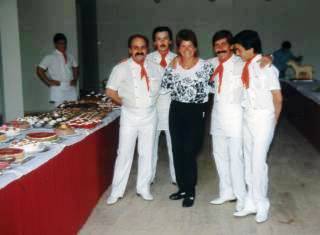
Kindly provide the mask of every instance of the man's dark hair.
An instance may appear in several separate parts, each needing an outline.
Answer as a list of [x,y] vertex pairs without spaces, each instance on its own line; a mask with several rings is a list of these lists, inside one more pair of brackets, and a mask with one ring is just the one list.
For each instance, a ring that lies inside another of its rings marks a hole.
[[224,39],[227,39],[228,44],[232,45],[233,43],[233,37],[232,33],[228,30],[221,30],[219,31],[218,31],[213,35],[212,40],[212,45],[214,45],[216,41],[226,38]]
[[152,36],[153,41],[155,41],[156,34],[159,32],[167,32],[169,36],[170,41],[171,40],[173,39],[172,32],[170,28],[166,26],[160,26],[156,27],[153,31]]
[[197,48],[198,48],[198,43],[196,35],[192,30],[187,29],[183,29],[179,31],[176,36],[176,45],[178,49],[183,41],[191,41],[194,47]]
[[257,54],[262,53],[262,46],[260,38],[257,32],[252,30],[244,30],[235,35],[234,40],[235,45],[236,43],[241,45],[247,50],[253,48],[254,52],[255,53]]
[[282,46],[281,44],[282,49],[289,49],[287,50],[291,49],[292,46],[290,42],[289,41],[286,41],[282,42]]
[[131,35],[128,39],[128,48],[131,48],[132,41],[137,38],[140,38],[144,40],[148,49],[149,45],[149,41],[147,37],[141,34],[133,34],[135,35]]
[[62,33],[56,33],[53,38],[53,42],[56,43],[59,41],[65,41],[63,42],[67,43],[67,39],[65,35]]

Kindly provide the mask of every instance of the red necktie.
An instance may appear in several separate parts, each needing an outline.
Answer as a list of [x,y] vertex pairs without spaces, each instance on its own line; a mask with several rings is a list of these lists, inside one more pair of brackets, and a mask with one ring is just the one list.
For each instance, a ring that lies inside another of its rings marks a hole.
[[223,60],[219,61],[219,64],[215,70],[211,78],[210,77],[210,81],[213,81],[215,76],[218,74],[219,76],[219,82],[218,89],[218,93],[220,93],[221,89],[222,80],[223,74],[224,69],[223,64],[226,60],[221,61]]
[[141,68],[141,79],[145,78],[147,86],[148,92],[150,88],[149,87],[149,80],[146,69],[145,70],[144,64],[144,60],[141,64],[140,62],[139,64]]
[[67,64],[67,54],[64,52],[62,53],[64,58],[65,64]]
[[167,51],[164,53],[159,55],[161,55],[161,59],[160,64],[163,68],[166,68],[167,64],[166,60],[165,59],[165,58],[169,52],[169,50]]
[[249,87],[249,82],[250,78],[249,71],[249,66],[251,62],[254,58],[255,56],[253,57],[245,63],[245,65],[242,72],[241,79],[245,88],[248,89]]

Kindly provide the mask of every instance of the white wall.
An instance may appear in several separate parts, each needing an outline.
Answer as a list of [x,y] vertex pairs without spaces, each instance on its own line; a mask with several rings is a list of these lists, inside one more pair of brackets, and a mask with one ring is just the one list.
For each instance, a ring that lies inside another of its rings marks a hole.
[[49,97],[48,88],[37,78],[35,71],[37,65],[44,56],[52,51],[54,49],[52,39],[55,33],[60,32],[65,33],[68,39],[68,51],[77,58],[78,53],[77,36],[76,11],[75,0],[57,0],[53,1],[49,0],[18,0],[19,18],[21,49],[22,67],[23,83],[24,103],[25,111],[43,111],[48,109],[48,103]]
[[[4,107],[3,86],[3,79],[2,62],[2,57],[0,55],[0,113],[0,114],[3,118],[4,114]],[[1,49],[1,42],[0,44],[0,54],[1,55],[2,54]],[[1,31],[0,33],[0,39],[1,37]],[[1,124],[1,119],[0,122]]]
[[[204,59],[212,56],[211,39],[214,32],[221,29],[230,29],[235,33],[243,29],[249,28],[257,30],[260,34],[263,41],[264,51],[269,53],[278,48],[283,40],[291,40],[295,54],[304,56],[304,62],[316,66],[316,72],[320,70],[318,62],[320,51],[318,44],[320,40],[320,34],[317,30],[316,18],[320,4],[317,0],[302,1],[294,0],[272,0],[268,3],[264,0],[217,0],[213,2],[206,0],[197,1],[191,0],[162,0],[158,5],[151,0],[132,0],[128,1],[106,0],[96,0],[97,17],[99,76],[100,80],[107,78],[112,67],[121,59],[127,56],[127,37],[134,33],[142,33],[147,35],[150,39],[153,28],[159,25],[169,25],[175,33],[182,28],[191,28],[198,34],[200,54]],[[23,95],[25,111],[39,111],[48,109],[48,88],[36,77],[35,68],[44,55],[53,50],[52,37],[56,32],[62,32],[67,35],[69,42],[69,51],[77,57],[78,51],[76,6],[76,0],[58,0],[54,1],[44,0],[17,0],[18,4],[23,86]]]
[[162,0],[158,5],[151,0],[133,0],[129,1],[105,0],[97,0],[98,41],[100,42],[99,53],[99,75],[100,79],[106,78],[109,74],[112,67],[122,58],[127,56],[127,39],[130,34],[137,33],[142,33],[147,35],[151,40],[151,33],[153,28],[159,25],[167,25],[171,27],[175,34],[180,28],[189,28],[194,30],[198,36],[200,47],[201,56],[205,58],[212,56],[211,43],[211,38],[214,32],[221,29],[229,29],[236,33],[243,29],[256,29],[260,34],[262,39],[265,52],[271,52],[279,47],[283,40],[290,40],[293,45],[293,50],[296,54],[304,56],[304,62],[312,64],[316,67],[316,71],[320,71],[320,64],[317,63],[320,53],[320,48],[317,44],[320,40],[320,34],[317,30],[316,20],[317,12],[320,6],[320,2],[316,0],[302,1],[294,0],[272,0],[268,2],[264,0],[217,0],[213,3],[208,0],[200,0],[196,1],[192,0]]
[[0,33],[1,54],[0,54],[2,66],[2,70],[4,102],[4,120],[10,120],[22,115],[23,115],[23,103],[21,63],[20,49],[19,36],[18,15],[17,10],[17,0],[0,0]]
[[160,4],[156,4],[151,0],[133,0],[124,2],[113,0],[97,0],[98,39],[100,43],[99,52],[99,57],[100,79],[106,78],[109,74],[111,68],[122,58],[127,57],[127,42],[128,36],[134,33],[142,33],[151,38],[153,28],[160,25],[169,25],[175,34],[180,28],[189,28],[194,29],[198,36],[200,47],[201,55],[207,57],[211,55],[211,51],[209,46],[213,32],[221,27],[230,28],[233,20],[223,13],[231,9],[232,4],[232,0],[225,0],[212,3],[208,1],[174,0],[176,1],[162,0]]
[[320,46],[319,48],[320,35],[317,16],[319,14],[320,2],[316,0],[301,1],[295,0],[271,0],[271,2],[261,1],[257,4],[258,0],[234,0],[233,15],[234,17],[233,28],[235,32],[245,28],[252,28],[258,31],[262,39],[263,45],[265,52],[271,52],[274,50],[279,48],[282,41],[285,40],[290,40],[293,46],[292,51],[297,55],[303,55],[304,57],[303,63],[312,64],[316,70],[316,75],[320,76],[320,63],[318,63],[320,56]]

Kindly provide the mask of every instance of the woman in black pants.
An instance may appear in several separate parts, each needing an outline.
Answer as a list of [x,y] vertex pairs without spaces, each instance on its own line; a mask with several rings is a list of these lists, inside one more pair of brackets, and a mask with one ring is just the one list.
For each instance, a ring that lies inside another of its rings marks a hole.
[[197,46],[197,39],[195,33],[190,30],[185,29],[178,32],[176,39],[176,43],[179,55],[175,68],[171,67],[167,68],[162,81],[162,89],[161,93],[165,93],[170,92],[172,101],[170,106],[169,121],[169,127],[172,140],[172,146],[175,171],[179,190],[175,193],[171,194],[169,198],[173,200],[183,199],[182,207],[192,207],[195,197],[195,188],[197,181],[197,165],[196,158],[202,145],[204,133],[204,116],[208,99],[208,94],[212,85],[209,81],[213,73],[213,69],[212,65],[198,57]]

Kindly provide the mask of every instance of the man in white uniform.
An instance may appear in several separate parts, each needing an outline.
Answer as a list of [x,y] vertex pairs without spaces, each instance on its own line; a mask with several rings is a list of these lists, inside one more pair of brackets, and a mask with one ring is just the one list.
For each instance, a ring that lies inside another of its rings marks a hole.
[[217,57],[209,60],[214,66],[215,70],[212,79],[214,79],[215,87],[214,103],[211,118],[211,130],[213,151],[213,155],[219,177],[219,197],[209,203],[216,205],[222,204],[228,201],[237,200],[236,211],[242,211],[246,192],[244,177],[244,162],[242,152],[242,111],[241,100],[243,88],[241,79],[241,75],[244,63],[241,58],[233,54],[232,45],[233,36],[228,30],[222,30],[215,33],[212,40],[213,49]]
[[261,68],[258,62],[261,58],[261,42],[257,32],[250,30],[244,30],[236,35],[234,39],[236,52],[246,63],[243,69],[241,78],[245,88],[243,102],[244,110],[243,133],[244,148],[245,170],[245,178],[248,188],[248,193],[245,200],[244,209],[233,214],[239,217],[246,216],[250,214],[256,214],[256,222],[260,223],[267,220],[270,203],[267,196],[268,186],[268,166],[266,162],[270,144],[273,138],[274,130],[280,114],[282,106],[282,97],[280,85],[278,78],[279,74],[278,70],[274,66]]
[[148,39],[142,35],[137,34],[131,36],[128,41],[128,46],[131,57],[127,60],[115,66],[112,71],[108,81],[106,91],[107,95],[113,99],[113,101],[121,105],[120,131],[118,153],[115,165],[111,193],[107,201],[108,204],[113,204],[117,202],[119,198],[123,197],[131,169],[134,153],[136,141],[138,138],[138,151],[139,155],[138,164],[138,172],[136,189],[138,194],[145,200],[154,200],[150,192],[150,186],[152,174],[152,158],[157,120],[156,101],[158,97],[161,83],[162,70],[160,66],[148,60],[145,60],[148,48]]
[[[172,184],[176,184],[175,170],[174,170],[172,149],[171,138],[169,130],[169,125],[168,121],[169,117],[169,110],[171,101],[170,94],[164,94],[159,96],[157,103],[158,121],[155,141],[153,159],[153,168],[152,181],[153,183],[156,174],[156,170],[158,158],[158,150],[159,138],[162,130],[165,132],[166,138],[167,148],[169,160],[169,165],[171,180]],[[161,26],[155,28],[152,35],[155,51],[147,55],[147,59],[152,61],[158,64],[163,68],[163,73],[166,68],[176,56],[176,54],[170,51],[170,47],[172,44],[172,32],[170,28],[165,26]]]
[[50,54],[44,57],[40,63],[37,68],[37,74],[42,81],[50,88],[50,102],[57,106],[66,101],[70,101],[77,100],[77,87],[76,89],[78,74],[78,66],[77,62],[73,56],[67,52],[67,39],[65,35],[58,32],[54,37],[53,41],[56,49]]

